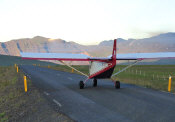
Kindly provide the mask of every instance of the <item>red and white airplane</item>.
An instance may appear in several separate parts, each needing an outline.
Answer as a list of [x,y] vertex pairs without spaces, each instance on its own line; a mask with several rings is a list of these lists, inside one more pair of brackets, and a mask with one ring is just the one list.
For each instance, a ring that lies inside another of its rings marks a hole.
[[[83,75],[87,76],[87,79],[83,81],[80,81],[79,84],[80,89],[83,89],[85,84],[88,79],[93,79],[93,86],[96,87],[97,85],[97,79],[103,79],[110,78],[112,79],[112,77],[122,72],[128,68],[136,64],[137,62],[148,59],[160,59],[175,58],[175,52],[168,52],[150,53],[138,53],[120,54],[116,54],[117,50],[116,49],[116,45],[117,41],[115,38],[113,48],[112,55],[108,57],[91,57],[83,54],[79,54],[61,53],[27,53],[21,52],[21,55],[22,59],[42,60],[57,60],[71,68],[72,68]],[[63,61],[88,61],[90,62],[89,75],[86,74],[76,69],[70,65],[67,64]],[[114,74],[113,73],[114,69],[116,65],[116,60],[135,60],[135,62],[129,65],[123,69],[118,72]],[[112,80],[115,83],[115,88],[119,89],[120,87],[120,83],[121,82]]]

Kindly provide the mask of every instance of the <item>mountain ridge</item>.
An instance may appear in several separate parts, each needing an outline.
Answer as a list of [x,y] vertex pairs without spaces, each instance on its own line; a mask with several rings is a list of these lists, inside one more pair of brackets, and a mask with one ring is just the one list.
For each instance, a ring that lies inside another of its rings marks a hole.
[[[16,39],[6,42],[0,42],[0,54],[6,55],[19,56],[21,51],[22,52],[41,52],[46,53],[44,52],[51,53],[53,52],[58,53],[84,53],[88,54],[92,56],[106,56],[111,55],[112,50],[113,46],[113,40],[105,40],[101,42],[97,45],[82,45],[72,41],[68,42],[65,40],[58,38],[59,39],[54,39],[48,38],[41,36],[36,36],[32,38],[28,38]],[[118,43],[117,44],[117,49],[118,53],[129,53],[150,52],[175,52],[175,33],[171,32],[167,33],[163,33],[149,38],[137,39],[129,39],[127,40],[120,38],[117,39]]]

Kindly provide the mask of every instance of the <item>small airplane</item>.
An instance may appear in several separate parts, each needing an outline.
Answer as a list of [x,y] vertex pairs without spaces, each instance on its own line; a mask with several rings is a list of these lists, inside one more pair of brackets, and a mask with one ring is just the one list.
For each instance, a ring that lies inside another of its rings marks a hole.
[[[97,87],[97,79],[111,79],[114,83],[116,89],[119,89],[120,87],[120,81],[115,81],[112,77],[124,71],[134,65],[140,61],[150,59],[170,59],[175,58],[175,52],[168,52],[148,53],[135,53],[121,54],[117,54],[117,49],[116,51],[117,43],[117,39],[114,39],[114,41],[112,55],[107,57],[91,57],[87,55],[83,54],[79,54],[63,53],[34,53],[22,52],[20,53],[22,58],[23,59],[42,60],[57,60],[61,62],[62,64],[66,65],[71,68],[84,75],[87,77],[84,81],[80,81],[79,84],[79,88],[82,89],[84,88],[85,84],[89,79],[93,79],[93,86],[96,87]],[[86,74],[80,71],[68,64],[63,61],[88,61],[90,62],[89,71],[89,75]],[[118,72],[114,74],[113,73],[116,63],[117,60],[133,60],[135,61],[131,64],[127,66]]]

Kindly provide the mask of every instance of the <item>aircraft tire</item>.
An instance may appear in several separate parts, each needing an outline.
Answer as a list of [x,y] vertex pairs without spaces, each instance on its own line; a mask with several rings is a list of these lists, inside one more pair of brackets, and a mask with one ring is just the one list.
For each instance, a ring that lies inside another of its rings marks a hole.
[[82,81],[79,82],[80,89],[83,89],[84,87],[84,82]]
[[93,87],[97,87],[97,79],[94,79],[93,82]]
[[116,81],[115,83],[115,87],[116,89],[120,89],[120,81]]

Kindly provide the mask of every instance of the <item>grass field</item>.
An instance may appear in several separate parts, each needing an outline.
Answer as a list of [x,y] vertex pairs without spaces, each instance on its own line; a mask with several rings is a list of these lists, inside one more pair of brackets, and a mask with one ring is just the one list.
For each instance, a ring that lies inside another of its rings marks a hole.
[[49,102],[45,99],[41,93],[41,91],[34,86],[29,78],[27,78],[27,80],[28,90],[26,94],[24,91],[24,87],[23,78],[24,74],[20,68],[18,73],[17,73],[15,68],[10,66],[7,67],[0,67],[0,122],[6,122],[10,121],[11,122],[16,121],[14,122],[22,121],[20,122],[31,121],[38,121],[36,122],[43,121],[66,121],[64,122],[69,121],[71,122],[72,120],[66,116],[52,108]]
[[[0,67],[0,107],[0,122],[12,121],[16,121],[19,119],[26,113],[33,110],[33,108],[31,108],[33,103],[37,104],[35,103],[41,102],[39,101],[43,99],[39,96],[38,91],[34,89],[32,92],[31,89],[33,89],[30,79],[29,81],[28,79],[28,87],[29,89],[27,93],[24,92],[23,77],[24,76],[22,72],[20,71],[17,73],[15,68],[13,67]],[[36,98],[38,99],[33,99],[33,95]]]
[[[23,76],[23,74],[19,72],[20,73],[17,73],[15,68],[14,67],[10,67],[4,66],[6,67],[0,67],[0,97],[0,122],[12,121],[13,120],[19,116],[18,114],[20,114],[17,112],[22,112],[23,108],[24,110],[24,105],[27,101],[28,100],[26,94],[24,93],[23,80],[22,82]],[[29,88],[31,84],[31,82],[30,81],[28,84]]]
[[[167,91],[168,86],[169,76],[173,77],[172,78],[172,92],[175,92],[175,73],[175,65],[137,65],[135,66],[134,66],[121,73],[117,76],[117,79],[125,83],[129,83],[138,85],[143,86],[149,88],[157,89],[160,90]],[[117,66],[114,72],[116,72],[120,70],[126,66]]]
[[[132,67],[121,73],[116,76],[115,77],[116,80],[119,80],[124,83],[135,84],[141,86],[148,87],[146,88],[151,88],[159,90],[167,91],[168,85],[168,80],[169,76],[172,76],[172,83],[171,92],[175,92],[175,65],[136,65]],[[70,72],[72,71],[69,67],[61,65],[57,65],[55,66],[51,66],[52,69],[60,70],[68,72]],[[74,66],[74,67],[87,74],[89,73],[88,70],[89,67],[87,66]],[[122,69],[122,68],[127,67],[124,65],[117,65],[114,71],[114,73]],[[74,73],[77,73],[75,70]]]

